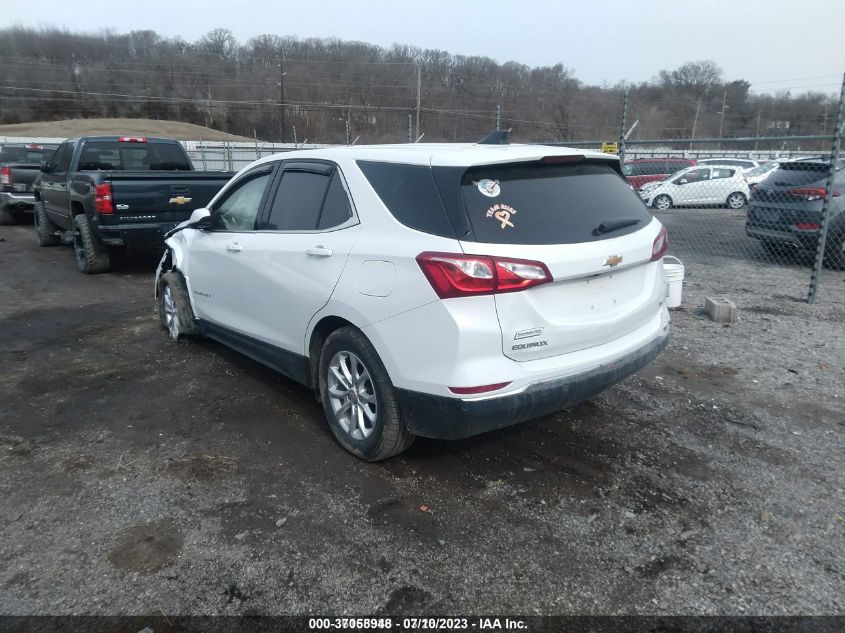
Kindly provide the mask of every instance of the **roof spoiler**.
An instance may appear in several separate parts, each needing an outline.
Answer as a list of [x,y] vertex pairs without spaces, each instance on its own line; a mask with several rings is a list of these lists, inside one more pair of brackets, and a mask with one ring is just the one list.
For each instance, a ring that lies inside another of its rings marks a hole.
[[510,128],[506,130],[498,130],[490,133],[481,139],[477,144],[482,144],[499,145],[508,144],[508,137],[511,130]]

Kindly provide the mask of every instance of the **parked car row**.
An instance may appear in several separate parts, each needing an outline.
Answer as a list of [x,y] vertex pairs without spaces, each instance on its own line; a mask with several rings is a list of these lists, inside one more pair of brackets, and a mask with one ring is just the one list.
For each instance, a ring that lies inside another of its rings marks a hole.
[[[805,156],[780,160],[762,161],[747,159],[716,158],[697,160],[676,158],[642,159],[627,161],[624,170],[631,186],[636,188],[646,206],[662,211],[677,206],[700,206],[723,205],[735,210],[748,205],[745,234],[760,242],[767,251],[778,254],[793,250],[816,251],[821,228],[821,213],[831,163],[823,156]],[[845,203],[841,194],[845,189],[845,173],[841,160],[835,168],[829,213],[829,228],[825,244],[824,261],[827,266],[845,269]],[[691,163],[670,174],[659,173],[685,163]]]
[[179,143],[161,138],[85,137],[66,141],[44,161],[33,191],[38,241],[43,246],[72,242],[81,272],[106,272],[114,249],[156,247],[165,250],[155,275],[155,295],[162,324],[171,338],[209,337],[244,353],[313,390],[340,445],[367,461],[384,459],[405,450],[416,437],[464,438],[560,410],[589,398],[652,361],[667,343],[669,322],[662,258],[668,246],[666,231],[626,183],[617,156],[544,146],[485,144],[371,146],[295,151],[258,160],[235,175],[194,171]]

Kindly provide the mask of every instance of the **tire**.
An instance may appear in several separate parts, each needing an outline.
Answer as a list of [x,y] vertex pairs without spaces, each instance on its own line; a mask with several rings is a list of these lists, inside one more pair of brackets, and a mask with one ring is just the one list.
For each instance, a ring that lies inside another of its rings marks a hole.
[[725,203],[728,208],[736,210],[741,209],[746,203],[746,199],[745,195],[740,192],[732,192],[726,199]]
[[826,243],[823,264],[829,268],[836,270],[845,270],[845,225],[837,227],[831,225],[828,230],[828,235]]
[[158,311],[162,326],[166,329],[171,339],[177,342],[186,338],[198,335],[198,330],[194,314],[190,303],[188,291],[183,277],[177,271],[169,271],[162,274],[159,281],[157,297]]
[[0,225],[11,225],[17,223],[18,216],[10,211],[6,206],[2,206],[4,207],[0,207]]
[[74,234],[73,243],[77,265],[80,271],[86,274],[97,274],[107,272],[110,267],[110,259],[108,250],[95,239],[88,218],[83,212],[73,217]]
[[318,372],[320,397],[330,429],[337,440],[346,450],[363,460],[370,462],[381,461],[405,451],[414,441],[415,436],[409,432],[402,418],[394,388],[385,368],[376,351],[364,335],[354,327],[343,327],[329,334],[320,353]]
[[661,210],[665,210],[670,209],[673,205],[671,198],[665,194],[659,194],[654,200],[652,204],[653,208]]
[[36,232],[40,246],[45,247],[58,245],[62,238],[57,234],[58,228],[47,216],[43,201],[38,201],[35,205],[33,214]]

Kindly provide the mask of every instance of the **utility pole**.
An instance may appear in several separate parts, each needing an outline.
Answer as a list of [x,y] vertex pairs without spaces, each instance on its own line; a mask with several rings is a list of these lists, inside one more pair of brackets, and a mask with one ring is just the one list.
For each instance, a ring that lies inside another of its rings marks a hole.
[[279,66],[280,70],[280,80],[279,84],[280,88],[280,136],[282,144],[286,142],[286,107],[285,103],[286,99],[285,94],[285,76],[286,74],[284,70],[284,48],[280,46],[280,62]]
[[348,109],[347,114],[347,116],[345,124],[346,128],[346,145],[350,145],[350,114]]
[[500,124],[501,110],[501,106],[497,104],[496,113],[496,131],[500,131]]
[[701,103],[701,99],[699,98],[696,109],[693,125],[692,127],[691,140],[689,147],[689,151],[691,152],[693,148],[692,140],[694,139],[697,125],[697,122],[699,115]]
[[757,122],[756,129],[755,140],[755,144],[754,151],[757,152],[758,148],[758,141],[760,133],[761,115],[761,111],[758,110]]
[[723,128],[724,118],[726,106],[726,97],[727,91],[726,88],[723,94],[723,99],[722,108],[720,114],[719,143],[719,149],[721,149],[721,141],[723,132]]
[[627,119],[628,106],[629,92],[627,88],[624,93],[622,115],[619,140],[618,143],[618,154],[620,163],[624,166],[625,158],[625,131]]
[[412,143],[413,138],[413,134],[412,115],[408,113],[408,143]]
[[420,135],[420,119],[421,97],[421,66],[417,63],[417,84],[416,107],[416,136],[419,137]]

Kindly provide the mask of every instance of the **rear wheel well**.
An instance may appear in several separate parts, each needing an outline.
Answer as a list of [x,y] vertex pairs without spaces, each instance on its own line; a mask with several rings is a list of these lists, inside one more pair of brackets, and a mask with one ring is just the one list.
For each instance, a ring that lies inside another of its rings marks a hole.
[[79,215],[84,213],[84,209],[83,205],[79,202],[71,202],[71,215],[74,216]]
[[308,374],[310,386],[315,390],[319,401],[319,378],[318,373],[320,352],[325,341],[331,333],[340,328],[355,325],[340,317],[334,316],[328,316],[323,318],[317,323],[312,332],[308,348],[309,372]]

